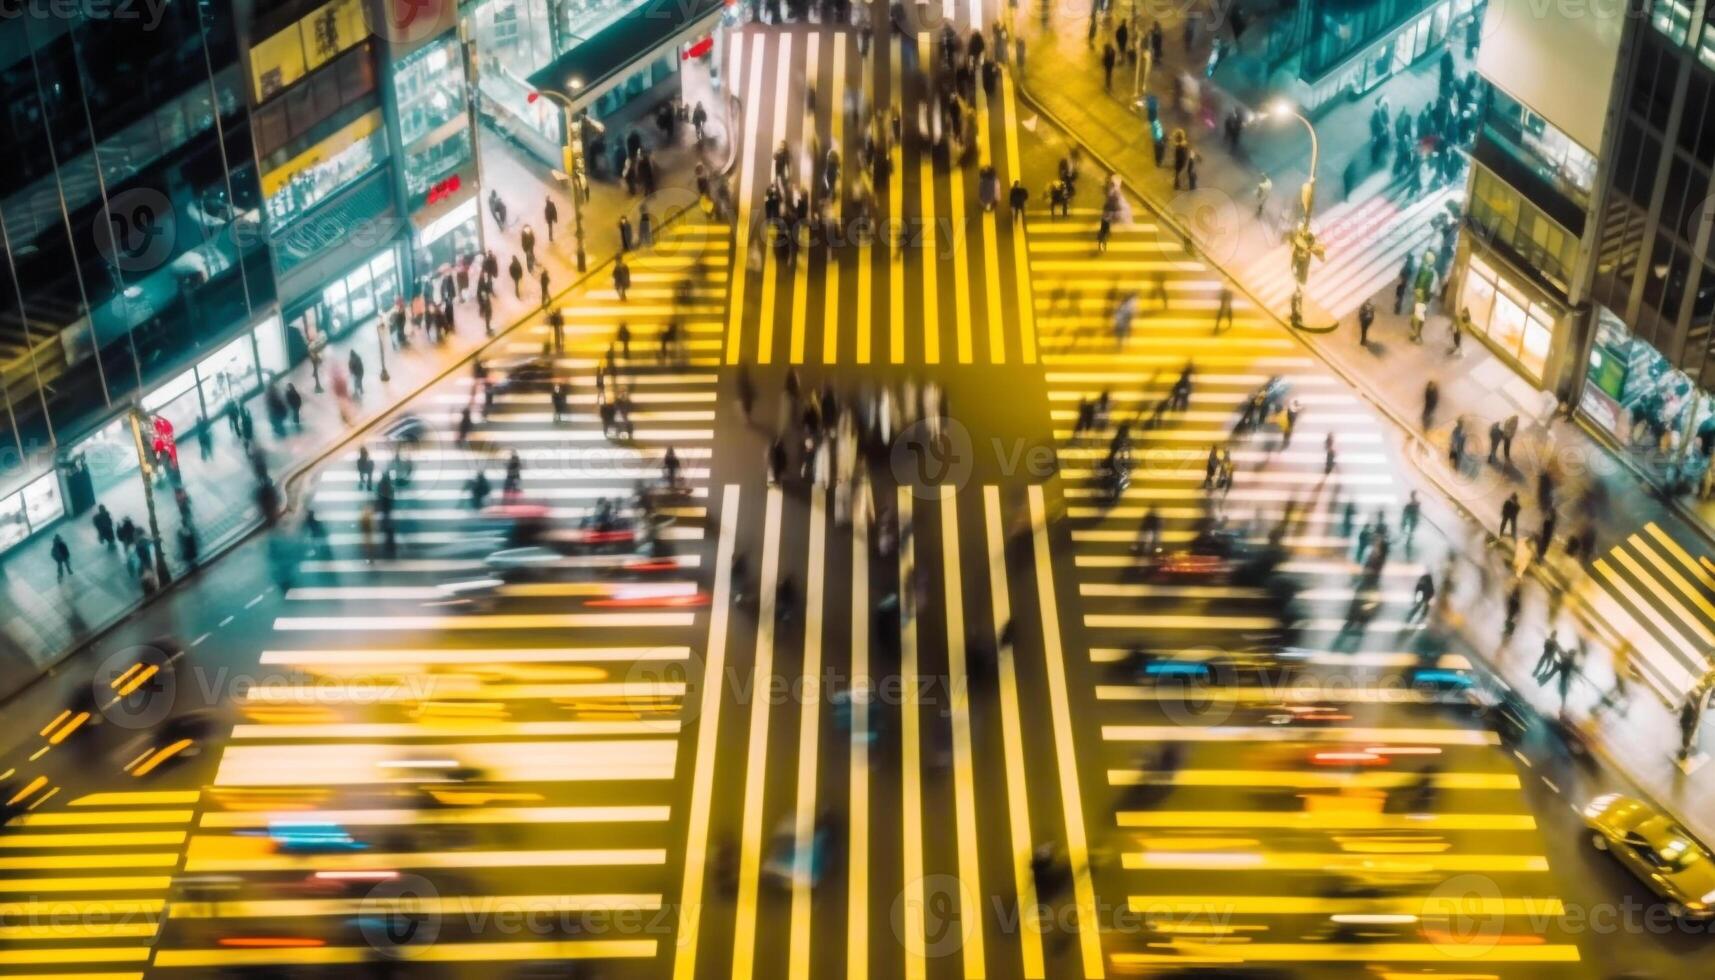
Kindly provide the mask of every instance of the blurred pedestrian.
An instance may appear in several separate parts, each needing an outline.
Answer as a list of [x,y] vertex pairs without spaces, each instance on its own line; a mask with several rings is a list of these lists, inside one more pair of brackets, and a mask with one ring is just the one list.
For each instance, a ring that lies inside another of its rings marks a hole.
[[72,572],[71,556],[69,547],[62,536],[56,533],[53,537],[50,549],[50,555],[56,566],[56,580],[63,579],[65,575]]

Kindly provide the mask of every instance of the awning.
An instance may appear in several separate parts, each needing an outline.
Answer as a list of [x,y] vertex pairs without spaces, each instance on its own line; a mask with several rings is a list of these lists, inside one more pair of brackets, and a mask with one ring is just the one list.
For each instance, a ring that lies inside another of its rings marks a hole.
[[[576,42],[568,51],[526,80],[535,89],[562,93],[571,98],[576,109],[584,107],[621,82],[633,70],[659,54],[660,49],[690,41],[712,29],[725,6],[724,0],[649,0],[619,17],[593,36]],[[572,79],[581,83],[573,92]]]

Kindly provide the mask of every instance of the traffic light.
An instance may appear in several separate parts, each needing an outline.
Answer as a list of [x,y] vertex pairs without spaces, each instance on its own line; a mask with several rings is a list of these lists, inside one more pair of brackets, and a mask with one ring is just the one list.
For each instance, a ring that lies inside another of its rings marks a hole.
[[1301,226],[1293,230],[1291,238],[1292,252],[1292,269],[1295,280],[1302,285],[1307,281],[1311,259],[1325,259],[1325,247],[1317,241],[1314,233]]

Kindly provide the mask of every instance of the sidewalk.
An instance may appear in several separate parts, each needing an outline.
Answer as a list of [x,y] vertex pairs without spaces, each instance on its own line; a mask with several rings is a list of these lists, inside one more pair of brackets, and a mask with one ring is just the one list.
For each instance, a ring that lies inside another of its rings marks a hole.
[[[1565,474],[1558,504],[1561,537],[1578,530],[1583,519],[1572,503],[1586,487],[1605,492],[1597,552],[1652,520],[1675,540],[1697,540],[1709,534],[1655,497],[1647,479],[1577,425],[1553,418],[1553,399],[1519,379],[1475,338],[1464,339],[1462,357],[1449,357],[1447,316],[1431,316],[1422,347],[1408,342],[1406,317],[1392,314],[1397,258],[1425,240],[1434,204],[1402,204],[1385,171],[1353,184],[1348,200],[1340,178],[1348,161],[1368,153],[1369,98],[1333,108],[1315,121],[1322,148],[1316,225],[1334,260],[1336,247],[1352,256],[1332,278],[1323,264],[1313,265],[1304,319],[1334,329],[1300,331],[1301,339],[1407,432],[1407,448],[1419,470],[1458,511],[1438,518],[1453,550],[1488,565],[1501,500],[1516,489],[1525,503],[1521,526],[1529,534],[1541,524],[1535,505],[1535,476],[1550,459]],[[1174,191],[1171,165],[1156,167],[1146,119],[1130,105],[1130,66],[1115,70],[1114,94],[1104,90],[1100,60],[1102,35],[1088,43],[1088,13],[1051,11],[1045,23],[1038,6],[1020,14],[1016,25],[1028,48],[1022,91],[1026,101],[1072,133],[1159,211],[1173,219],[1204,255],[1273,315],[1285,319],[1287,261],[1282,239],[1296,215],[1296,197],[1309,151],[1301,124],[1260,119],[1245,131],[1240,156],[1230,155],[1218,127],[1226,109],[1186,117],[1169,107],[1172,77],[1186,64],[1205,64],[1209,41],[1203,37],[1186,58],[1180,24],[1163,20],[1166,54],[1149,87],[1160,99],[1165,130],[1184,125],[1203,157],[1198,191]],[[1688,774],[1675,763],[1678,706],[1634,684],[1628,713],[1609,712],[1592,719],[1592,708],[1613,685],[1611,649],[1620,640],[1580,602],[1567,610],[1594,640],[1580,682],[1573,686],[1566,716],[1586,730],[1612,764],[1709,842],[1715,839],[1715,766]],[[1548,717],[1560,711],[1557,692],[1539,687],[1529,675],[1548,630],[1546,602],[1532,599],[1512,642],[1493,653],[1493,668]],[[1491,651],[1500,632],[1502,588],[1463,595],[1460,631],[1475,650]],[[1489,422],[1520,415],[1512,466],[1484,464]],[[1404,91],[1389,103],[1415,108],[1424,83],[1435,84],[1434,58],[1383,88]],[[1460,417],[1469,431],[1466,466],[1457,472],[1448,464],[1448,436]],[[1354,309],[1373,294],[1378,312],[1368,348],[1358,346]],[[1256,163],[1269,167],[1275,196],[1259,219],[1255,211]],[[1581,567],[1538,570],[1547,589],[1576,589]],[[1428,432],[1421,428],[1424,383],[1432,378],[1440,387],[1440,407]],[[1204,104],[1226,104],[1222,94],[1206,90]],[[1572,624],[1563,620],[1559,635],[1570,640]]]
[[[137,569],[116,549],[102,548],[91,522],[93,511],[55,526],[0,558],[0,702],[12,697],[81,646],[125,618],[146,601]],[[382,351],[375,318],[323,350],[321,394],[305,362],[277,379],[281,391],[290,382],[304,398],[301,424],[278,435],[271,430],[261,391],[245,403],[254,417],[256,440],[277,485],[282,486],[489,343],[483,331],[473,295],[455,306],[455,331],[438,347],[415,331],[407,348]],[[528,275],[518,298],[505,272],[525,221],[536,226],[538,261],[548,269],[552,295],[563,295],[580,279],[575,270],[570,196],[507,141],[485,131],[480,143],[484,179],[508,201],[509,227],[497,230],[485,202],[481,209],[486,245],[495,252],[502,268],[493,317],[496,336],[539,315],[544,307],[535,274]],[[261,525],[253,477],[240,441],[221,417],[207,425],[207,450],[190,433],[179,433],[180,468],[198,538],[200,564],[206,566]],[[601,276],[618,247],[617,221],[623,212],[637,222],[640,199],[627,196],[622,185],[593,181],[585,213],[589,275]],[[655,151],[660,189],[649,207],[658,223],[695,201],[691,172],[697,148],[684,143]],[[141,476],[135,470],[97,495],[117,523],[129,516],[146,534],[148,527]],[[170,482],[155,487],[155,508],[169,568],[175,585],[188,570],[177,543],[181,523]],[[344,422],[329,381],[355,348],[365,365],[364,396],[353,399]],[[58,580],[49,551],[56,532],[69,545],[73,572]],[[561,220],[550,245],[541,211],[548,196],[555,198]],[[726,159],[724,133],[705,148],[713,167]],[[390,381],[380,381],[383,355]]]

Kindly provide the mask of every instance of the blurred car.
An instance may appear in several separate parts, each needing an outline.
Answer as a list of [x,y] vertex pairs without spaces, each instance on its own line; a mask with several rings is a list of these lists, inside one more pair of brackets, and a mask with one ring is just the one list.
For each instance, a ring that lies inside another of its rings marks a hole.
[[413,414],[404,414],[390,421],[383,430],[384,439],[397,445],[415,446],[422,442],[431,432],[430,424],[420,416]]
[[769,844],[768,856],[763,869],[764,875],[787,888],[800,882],[813,888],[820,880],[828,863],[830,831],[823,819],[817,819],[808,844],[808,853],[800,855],[798,850],[795,818],[788,815],[777,824]]
[[1309,652],[1295,648],[1236,650],[1207,648],[1173,651],[1133,651],[1139,683],[1197,682],[1218,686],[1276,686],[1289,681],[1307,661]]
[[491,387],[497,394],[514,392],[529,393],[547,392],[556,381],[554,359],[546,355],[536,355],[500,367],[500,377],[491,383]]
[[180,763],[199,754],[208,738],[217,727],[219,718],[213,711],[204,710],[189,712],[168,720],[157,730],[134,739],[121,748],[117,758],[124,760],[122,769],[134,778],[143,778]]
[[1646,802],[1612,792],[1595,798],[1583,810],[1584,821],[1592,832],[1591,840],[1595,849],[1608,852],[1670,905],[1669,910],[1677,917],[1705,922],[1715,917],[1715,856],[1683,827]]
[[1150,580],[1171,579],[1187,579],[1200,580],[1227,577],[1246,560],[1248,553],[1241,537],[1228,528],[1207,528],[1197,533],[1184,549],[1172,550],[1157,548],[1141,557],[1136,567],[1143,577]]

